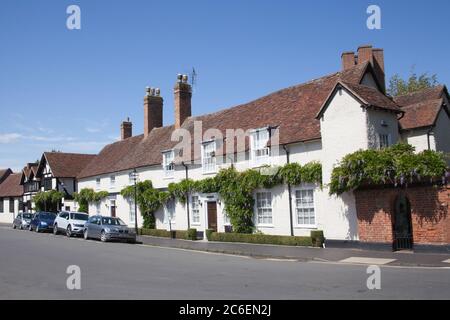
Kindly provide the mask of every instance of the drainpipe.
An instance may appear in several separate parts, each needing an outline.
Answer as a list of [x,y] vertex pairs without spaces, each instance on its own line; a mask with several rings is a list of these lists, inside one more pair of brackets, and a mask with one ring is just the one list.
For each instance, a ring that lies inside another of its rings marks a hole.
[[[288,183],[287,186],[288,186],[289,204],[290,222],[290,228],[291,236],[294,236],[293,222],[292,197],[292,191],[290,183]],[[284,145],[282,146],[286,154],[286,160],[289,165],[290,162],[290,154],[289,149],[285,146],[287,145]]]
[[[186,199],[187,213],[187,217],[188,229],[190,229],[190,217],[189,200],[189,194],[187,191],[186,195]],[[181,163],[185,169],[185,178],[187,181],[188,177],[188,167],[185,163],[184,161]]]

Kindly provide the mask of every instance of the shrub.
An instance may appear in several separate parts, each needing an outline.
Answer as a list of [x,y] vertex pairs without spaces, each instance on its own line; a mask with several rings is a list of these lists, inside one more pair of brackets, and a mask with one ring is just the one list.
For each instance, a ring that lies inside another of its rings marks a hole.
[[212,232],[209,237],[209,241],[234,242],[252,243],[261,244],[286,245],[291,246],[311,246],[313,245],[311,237],[285,236],[270,235],[258,234],[251,234],[229,233],[218,233]]
[[156,229],[151,229],[144,228],[140,229],[140,235],[145,235],[159,237],[165,237],[169,238],[171,236],[170,232],[166,230]]
[[322,230],[312,230],[311,233],[312,244],[316,247],[323,247],[323,245],[325,241],[324,235]]
[[215,231],[212,229],[207,229],[206,232],[206,237],[210,242],[211,240],[211,234]]
[[176,231],[175,232],[175,238],[178,239],[188,240],[188,231],[182,230],[178,230]]
[[197,229],[193,228],[189,228],[191,229],[188,229],[187,234],[187,239],[189,240],[193,240],[193,241],[197,240]]

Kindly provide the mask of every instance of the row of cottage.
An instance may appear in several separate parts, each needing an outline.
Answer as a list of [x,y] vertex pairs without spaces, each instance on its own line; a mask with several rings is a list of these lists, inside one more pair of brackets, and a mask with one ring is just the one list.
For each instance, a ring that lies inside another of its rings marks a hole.
[[[116,216],[134,227],[136,213],[134,203],[120,195],[122,188],[134,184],[135,174],[139,181],[151,180],[154,187],[163,190],[172,182],[178,182],[186,178],[198,180],[213,176],[221,169],[233,166],[238,170],[296,162],[302,164],[317,161],[322,164],[322,187],[313,183],[289,187],[282,185],[266,190],[255,190],[254,222],[256,229],[266,234],[289,235],[309,235],[311,230],[323,230],[327,240],[354,242],[388,243],[393,240],[394,203],[382,208],[376,202],[373,209],[389,216],[388,220],[380,218],[364,219],[366,213],[358,203],[358,195],[352,192],[330,197],[327,185],[330,181],[333,167],[346,155],[360,149],[382,148],[401,141],[411,144],[419,151],[429,149],[450,153],[449,95],[445,86],[438,86],[391,99],[386,93],[384,51],[370,46],[360,46],[357,52],[342,53],[342,71],[278,91],[251,102],[206,115],[192,116],[191,98],[192,92],[187,76],[179,75],[174,88],[175,121],[173,125],[163,126],[163,100],[158,89],[148,88],[144,100],[144,134],[133,135],[131,122],[127,120],[121,124],[121,140],[104,147],[98,155],[73,154],[49,152],[43,154],[39,163],[28,163],[21,173],[14,173],[10,170],[0,171],[0,222],[9,222],[17,212],[30,212],[34,210],[33,197],[38,191],[57,190],[66,194],[60,210],[78,210],[77,205],[70,196],[75,192],[86,188],[109,192],[109,197],[89,207],[89,213]],[[190,227],[202,231],[213,228],[221,233],[231,229],[221,198],[216,194],[200,194],[191,194],[186,204],[172,201],[156,212],[156,227],[160,229],[185,230]],[[444,187],[438,195],[447,211],[443,218],[410,223],[420,236],[413,240],[417,244],[450,244],[450,219],[448,215],[448,190]],[[432,210],[414,207],[416,199],[405,200],[410,208],[409,216],[412,221],[417,210]],[[398,190],[405,197],[417,197],[405,191]],[[142,216],[138,213],[138,224],[142,225]],[[432,230],[426,235],[420,230]],[[368,199],[359,199],[361,204]]]

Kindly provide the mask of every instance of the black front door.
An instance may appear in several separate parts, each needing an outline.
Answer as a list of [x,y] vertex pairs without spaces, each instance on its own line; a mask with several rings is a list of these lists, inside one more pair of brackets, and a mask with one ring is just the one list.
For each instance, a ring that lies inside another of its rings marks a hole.
[[412,225],[411,218],[411,212],[410,203],[407,197],[403,195],[397,197],[395,205],[394,226],[394,250],[405,250],[412,249],[413,245]]

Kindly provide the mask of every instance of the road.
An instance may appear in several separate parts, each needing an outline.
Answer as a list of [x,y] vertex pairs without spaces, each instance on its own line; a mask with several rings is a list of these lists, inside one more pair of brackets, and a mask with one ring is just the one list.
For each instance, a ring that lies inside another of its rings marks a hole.
[[[389,299],[450,299],[450,269],[422,268],[381,267],[381,290],[371,290],[367,288],[367,266],[308,262],[277,261],[146,246],[115,243],[104,243],[31,232],[0,228],[0,299],[170,299],[174,300],[195,299]],[[81,290],[68,290],[66,284],[68,276],[67,267],[71,265],[78,265],[81,271]]]

